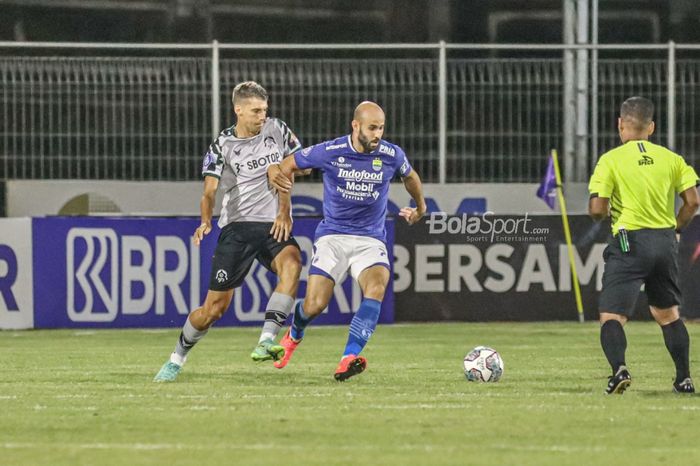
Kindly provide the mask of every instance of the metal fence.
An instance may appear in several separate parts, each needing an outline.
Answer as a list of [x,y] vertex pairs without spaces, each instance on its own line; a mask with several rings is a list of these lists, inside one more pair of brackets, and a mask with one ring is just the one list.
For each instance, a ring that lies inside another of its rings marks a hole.
[[20,58],[0,59],[0,104],[2,108],[0,170],[0,179],[69,179],[180,180],[193,178],[197,158],[210,135],[209,63],[204,59],[64,58]]
[[[527,51],[531,46],[466,46],[443,44],[355,47],[370,53],[363,57],[347,57],[349,46],[322,46],[323,57],[289,57],[288,50],[304,50],[307,46],[247,46],[208,44],[193,46],[91,45],[95,50],[165,50],[174,55],[181,49],[203,50],[206,56],[98,57],[50,56],[32,57],[26,51],[49,44],[0,43],[0,48],[12,51],[0,57],[0,179],[67,179],[198,180],[201,158],[214,133],[231,124],[230,91],[237,82],[254,78],[271,93],[270,112],[286,121],[308,145],[348,132],[353,107],[364,98],[378,101],[387,111],[387,138],[401,145],[424,180],[434,182],[532,182],[540,179],[549,149],[565,147],[567,114],[572,103],[566,101],[565,87],[574,77],[565,74],[564,58],[496,58],[493,54],[472,59],[456,56],[460,50],[498,51],[508,49]],[[695,119],[700,118],[700,60],[677,60],[671,52],[666,58],[597,60],[597,85],[586,89],[596,104],[586,115],[590,128],[585,134],[569,135],[585,142],[574,153],[564,153],[564,168],[583,162],[581,170],[572,172],[580,181],[587,177],[598,153],[617,145],[615,121],[620,102],[634,93],[649,96],[657,103],[658,142],[671,144],[693,164],[700,162],[700,130]],[[279,58],[236,57],[235,51],[256,49],[282,51]],[[593,46],[536,46],[555,54]],[[686,46],[671,44],[650,47],[659,52],[679,50]],[[393,50],[422,52],[413,58],[390,56]],[[51,44],[52,49],[78,47],[74,44]],[[234,56],[219,56],[220,50]]]

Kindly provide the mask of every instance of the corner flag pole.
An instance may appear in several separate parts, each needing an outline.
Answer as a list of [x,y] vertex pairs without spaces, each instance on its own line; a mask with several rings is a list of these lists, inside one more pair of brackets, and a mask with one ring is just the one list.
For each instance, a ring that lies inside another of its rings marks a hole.
[[562,220],[570,265],[574,290],[579,322],[584,323],[584,318],[583,307],[580,288],[574,256],[574,251],[570,232],[568,216],[567,214],[565,200],[563,193],[562,184],[558,160],[558,155],[556,149],[552,149],[551,154],[553,160],[557,189],[559,204],[560,204]]

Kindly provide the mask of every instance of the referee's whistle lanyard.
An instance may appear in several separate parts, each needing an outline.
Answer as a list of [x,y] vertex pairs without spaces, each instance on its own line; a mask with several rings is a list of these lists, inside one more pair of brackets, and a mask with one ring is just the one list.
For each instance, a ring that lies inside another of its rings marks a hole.
[[620,245],[621,251],[624,253],[630,253],[630,245],[627,230],[621,225],[618,229],[618,238]]

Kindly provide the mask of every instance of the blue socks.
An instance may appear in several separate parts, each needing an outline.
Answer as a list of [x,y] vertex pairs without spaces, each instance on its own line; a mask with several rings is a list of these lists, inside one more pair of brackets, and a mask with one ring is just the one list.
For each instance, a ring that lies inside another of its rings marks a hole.
[[351,322],[348,338],[343,357],[350,354],[359,355],[374,331],[376,327],[380,312],[381,302],[373,299],[365,298],[362,302]]
[[304,335],[304,331],[308,324],[311,322],[312,318],[304,313],[303,306],[303,301],[299,300],[294,307],[293,320],[292,325],[290,329],[290,336],[295,340],[301,340]]
[[[343,356],[350,354],[359,355],[374,331],[378,322],[381,306],[381,302],[373,299],[365,298],[353,318],[351,322],[348,338]],[[303,338],[305,329],[313,318],[309,316],[303,311],[303,303],[300,299],[294,307],[293,321],[290,330],[290,336],[295,340],[300,340]]]

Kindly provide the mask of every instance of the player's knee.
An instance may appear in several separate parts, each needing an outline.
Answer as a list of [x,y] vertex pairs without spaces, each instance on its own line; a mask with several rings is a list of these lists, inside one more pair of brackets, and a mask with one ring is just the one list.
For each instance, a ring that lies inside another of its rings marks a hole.
[[366,288],[364,293],[364,297],[381,301],[383,300],[386,290],[386,284],[379,282],[373,283],[368,284]]
[[623,325],[627,322],[627,317],[621,314],[603,311],[599,311],[600,318],[599,319],[600,324],[602,325],[606,322],[611,320],[615,320],[619,322]]
[[680,317],[678,306],[677,305],[666,308],[661,308],[653,306],[650,306],[651,313],[654,318],[659,325],[663,326],[671,323],[679,319]]
[[316,296],[311,296],[307,295],[303,303],[304,313],[309,316],[315,316],[319,315],[328,304],[325,300],[320,297]]
[[226,303],[221,300],[217,300],[210,303],[206,303],[204,307],[204,313],[207,326],[208,327],[221,318],[226,311],[227,307]]
[[300,259],[290,258],[285,261],[282,268],[280,272],[280,280],[284,282],[294,282],[298,281],[301,271],[302,266]]

